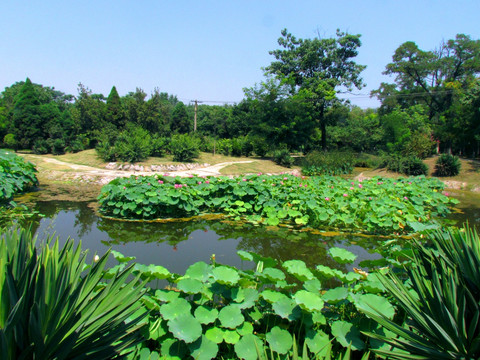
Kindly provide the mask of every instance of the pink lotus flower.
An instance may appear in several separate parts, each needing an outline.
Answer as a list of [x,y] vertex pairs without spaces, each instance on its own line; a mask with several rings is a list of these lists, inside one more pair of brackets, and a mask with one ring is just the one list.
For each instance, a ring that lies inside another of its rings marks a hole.
[[204,182],[207,184],[211,183],[207,180]]
[[344,193],[343,195],[344,197],[348,197],[348,194]]
[[354,187],[350,187],[350,190],[354,190]]
[[408,199],[405,195],[404,200],[408,200]]
[[203,183],[201,182],[200,180],[198,183],[199,185]]
[[372,199],[372,197],[369,197],[370,202]]
[[158,180],[159,185],[160,184],[161,184],[165,183],[161,180]]
[[326,202],[327,201],[330,201],[330,198],[329,197],[325,197]]
[[362,184],[358,184],[358,186],[360,189],[363,188]]
[[286,177],[284,177],[283,180],[288,180],[288,178]]

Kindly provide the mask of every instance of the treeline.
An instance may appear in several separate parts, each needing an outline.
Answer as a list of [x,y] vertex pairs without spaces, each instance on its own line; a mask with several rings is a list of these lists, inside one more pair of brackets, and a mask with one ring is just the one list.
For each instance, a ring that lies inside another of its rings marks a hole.
[[462,34],[444,43],[435,51],[423,51],[413,41],[402,44],[395,52],[384,73],[395,77],[392,84],[384,83],[371,94],[382,101],[379,109],[361,109],[338,97],[338,93],[364,87],[360,74],[365,67],[354,62],[360,44],[360,36],[340,32],[332,39],[298,39],[283,29],[278,49],[270,52],[277,59],[265,68],[265,81],[245,90],[245,98],[237,104],[220,106],[200,104],[197,111],[197,128],[194,133],[194,104],[183,104],[176,96],[155,89],[149,96],[140,88],[120,97],[114,85],[107,97],[94,93],[82,84],[78,85],[78,95],[65,94],[51,87],[33,83],[28,79],[9,86],[0,94],[0,146],[17,150],[30,149],[37,153],[59,154],[95,148],[104,160],[136,161],[152,155],[162,156],[173,148],[214,151],[230,155],[249,155],[253,153],[263,156],[276,150],[309,152],[316,149],[349,149],[356,152],[385,153],[423,158],[437,151],[476,157],[480,151],[480,42]]

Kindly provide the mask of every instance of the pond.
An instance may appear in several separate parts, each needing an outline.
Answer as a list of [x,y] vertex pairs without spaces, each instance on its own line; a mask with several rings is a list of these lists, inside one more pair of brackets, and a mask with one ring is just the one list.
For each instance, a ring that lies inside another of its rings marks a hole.
[[358,255],[357,261],[352,265],[357,267],[360,260],[380,258],[373,251],[381,239],[373,236],[347,235],[333,236],[311,231],[295,231],[282,227],[255,226],[251,224],[199,217],[188,221],[156,222],[133,222],[113,220],[99,217],[93,209],[93,203],[87,202],[55,201],[40,201],[36,203],[35,209],[45,216],[34,223],[34,229],[40,240],[54,233],[62,242],[69,237],[82,241],[82,249],[89,249],[90,254],[103,254],[109,247],[128,256],[135,256],[138,263],[162,265],[172,272],[183,273],[188,266],[197,261],[210,262],[211,256],[215,254],[216,261],[220,263],[235,266],[241,269],[251,267],[252,263],[242,263],[236,252],[240,250],[250,251],[284,261],[290,259],[301,259],[311,266],[323,264],[338,268],[338,264],[327,255],[328,248],[336,246],[346,248]]
[[[99,217],[95,211],[95,201],[62,201],[54,200],[44,201],[37,199],[34,203],[35,210],[45,216],[33,223],[34,230],[40,239],[44,239],[47,235],[55,233],[63,243],[68,237],[82,241],[82,249],[89,249],[90,256],[97,253],[101,256],[109,247],[128,256],[135,256],[137,263],[162,265],[172,272],[183,274],[188,266],[197,261],[209,262],[214,253],[217,262],[243,269],[253,266],[250,262],[245,263],[235,254],[239,250],[251,251],[283,261],[291,259],[299,259],[305,261],[311,267],[321,264],[349,271],[353,267],[359,267],[359,262],[368,259],[376,259],[380,257],[374,250],[385,238],[370,236],[324,233],[317,231],[297,231],[284,227],[257,226],[247,223],[236,222],[209,217],[201,217],[184,221],[156,222],[138,222],[120,221]],[[455,212],[451,214],[450,219],[458,224],[467,221],[471,224],[480,224],[480,194],[456,191],[452,195],[461,201]],[[356,262],[347,268],[342,269],[327,254],[328,249],[335,246],[346,248],[358,256]]]

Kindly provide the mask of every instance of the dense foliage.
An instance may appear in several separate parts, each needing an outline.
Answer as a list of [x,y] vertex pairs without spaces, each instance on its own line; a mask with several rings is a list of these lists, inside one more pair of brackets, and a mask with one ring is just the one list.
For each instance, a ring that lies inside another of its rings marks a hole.
[[437,160],[436,159],[434,174],[441,177],[448,176],[455,176],[459,174],[461,168],[461,164],[458,157],[454,156],[450,154],[441,154]]
[[73,240],[68,240],[62,248],[51,237],[43,244],[37,244],[28,230],[3,229],[0,241],[0,357],[5,360],[28,359],[84,359],[88,358],[103,359],[119,359],[126,350],[142,340],[139,323],[147,312],[136,313],[142,307],[138,301],[142,296],[144,283],[138,282],[138,278],[127,280],[132,273],[131,267],[115,273],[106,281],[104,277],[104,270],[109,255],[108,251],[96,264],[86,265],[85,253],[81,253],[80,246],[74,247]]
[[10,202],[15,194],[20,193],[26,190],[30,187],[39,184],[35,174],[36,170],[33,164],[27,162],[21,157],[7,151],[0,151],[0,206]]
[[302,173],[309,176],[318,175],[337,175],[350,174],[353,172],[355,160],[354,158],[354,154],[350,152],[340,151],[325,152],[321,151],[313,151],[304,158],[302,162]]
[[254,175],[232,178],[225,177],[213,178],[194,177],[186,178],[154,175],[145,177],[118,178],[103,187],[99,198],[101,214],[118,218],[135,219],[180,218],[206,213],[222,213],[237,219],[245,218],[247,221],[275,226],[281,223],[317,227],[331,227],[373,233],[411,232],[419,222],[430,225],[438,216],[443,216],[449,212],[449,205],[457,201],[442,194],[443,185],[439,180],[420,177],[399,180],[375,178],[361,182],[327,176],[306,178],[289,175],[278,175],[274,176]]

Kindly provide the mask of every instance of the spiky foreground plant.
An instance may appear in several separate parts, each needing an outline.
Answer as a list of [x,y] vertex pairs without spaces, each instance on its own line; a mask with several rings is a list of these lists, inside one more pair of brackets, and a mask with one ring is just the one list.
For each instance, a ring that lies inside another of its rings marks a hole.
[[107,284],[102,281],[103,271],[109,255],[109,251],[96,263],[90,266],[85,263],[85,253],[69,239],[62,248],[51,237],[37,248],[30,231],[22,229],[8,229],[0,236],[0,358],[5,360],[22,359],[111,359],[122,358],[128,348],[142,341],[139,322],[144,316],[137,317],[133,315],[140,307],[139,299],[143,293],[143,284],[139,283],[137,278],[126,282],[132,273],[131,267],[117,273]]
[[383,340],[401,351],[386,352],[376,351],[380,354],[393,359],[479,359],[480,352],[480,238],[475,230],[467,227],[463,229],[453,229],[446,232],[438,231],[430,236],[431,245],[424,245],[417,241],[414,247],[414,265],[407,270],[411,284],[411,288],[404,283],[393,273],[383,277],[382,281],[387,290],[396,299],[398,306],[406,312],[406,321],[402,324],[396,323],[379,314],[365,312],[399,337],[387,338],[371,333],[367,335]]

